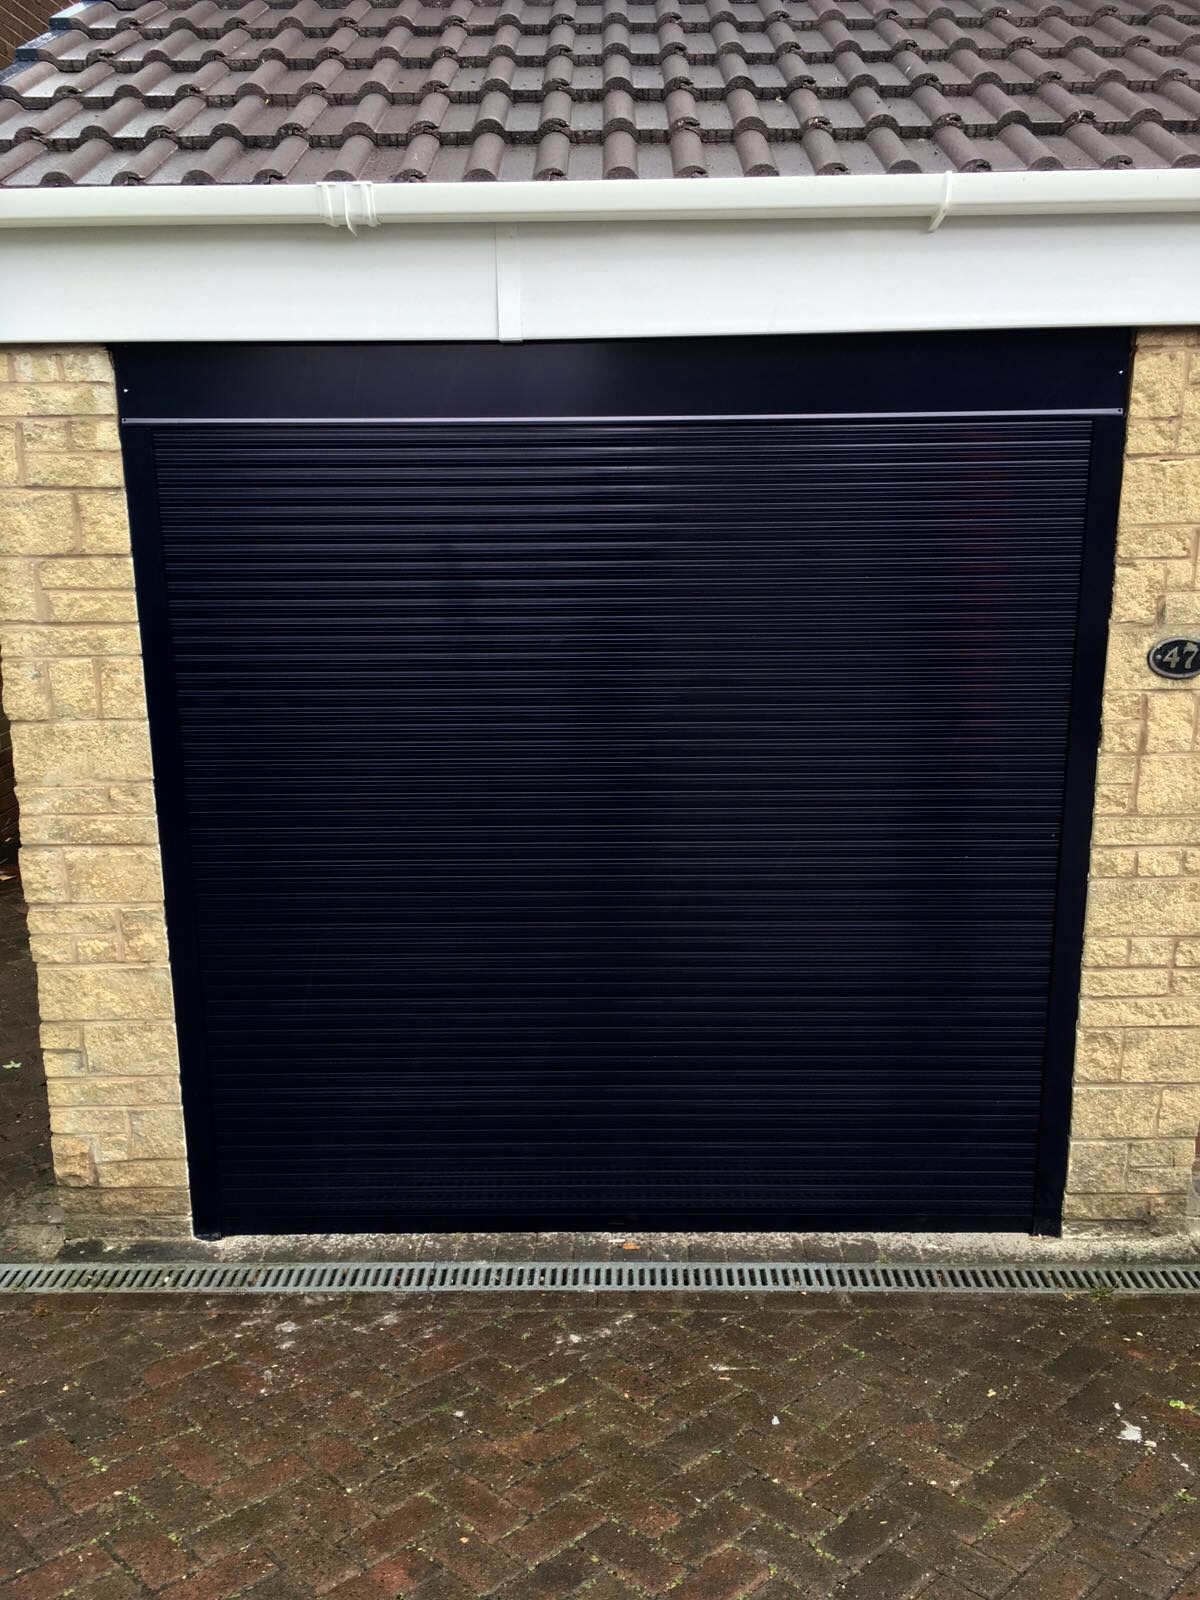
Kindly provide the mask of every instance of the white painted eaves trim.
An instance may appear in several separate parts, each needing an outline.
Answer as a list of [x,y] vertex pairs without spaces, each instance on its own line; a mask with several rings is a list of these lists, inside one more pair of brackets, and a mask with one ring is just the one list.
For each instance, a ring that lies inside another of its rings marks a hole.
[[608,221],[653,223],[776,220],[923,219],[935,227],[948,218],[1161,214],[1200,211],[1200,169],[754,178],[429,184],[397,183],[0,188],[0,228],[33,227],[320,224],[358,231],[390,224],[566,223]]
[[562,340],[1096,326],[1200,325],[1200,170],[827,178],[436,185],[356,185],[0,190],[0,343]]

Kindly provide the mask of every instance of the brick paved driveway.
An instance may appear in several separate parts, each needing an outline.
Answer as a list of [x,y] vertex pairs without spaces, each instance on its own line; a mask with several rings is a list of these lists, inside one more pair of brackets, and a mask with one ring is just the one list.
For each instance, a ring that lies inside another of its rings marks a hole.
[[434,1300],[51,1298],[0,1302],[0,1600],[69,1595],[106,1600],[156,1593],[178,1600],[309,1596],[532,1599],[580,1594],[599,1600],[667,1593],[678,1600],[807,1596],[1133,1600],[1140,1596],[1200,1598],[1200,1308],[1194,1300],[808,1300],[476,1297]]

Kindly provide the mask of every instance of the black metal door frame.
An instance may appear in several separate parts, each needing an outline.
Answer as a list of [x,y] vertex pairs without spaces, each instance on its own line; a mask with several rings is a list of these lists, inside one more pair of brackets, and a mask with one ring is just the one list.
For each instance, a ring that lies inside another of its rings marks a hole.
[[[1127,330],[1018,332],[599,342],[595,344],[343,346],[129,346],[114,351],[157,799],[195,1231],[202,1237],[221,1237],[223,1227],[205,1041],[182,761],[174,705],[172,650],[154,461],[154,430],[180,423],[399,421],[433,417],[523,417],[532,414],[524,396],[536,389],[538,417],[614,415],[719,418],[700,397],[750,385],[758,413],[799,417],[1060,415],[1089,418],[1093,435],[1073,681],[1034,1202],[1027,1224],[1032,1233],[1060,1233],[1069,1143],[1072,1085],[1092,816],[1132,336]],[[983,371],[977,357],[981,346],[992,356]]]

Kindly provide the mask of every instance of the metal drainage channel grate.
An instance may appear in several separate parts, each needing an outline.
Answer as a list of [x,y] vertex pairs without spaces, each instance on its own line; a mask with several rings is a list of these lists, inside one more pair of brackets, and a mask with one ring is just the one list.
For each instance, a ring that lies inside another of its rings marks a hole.
[[1200,1265],[1118,1266],[967,1266],[794,1263],[674,1263],[585,1261],[581,1262],[417,1262],[246,1264],[164,1263],[149,1265],[88,1263],[0,1265],[0,1293],[185,1293],[224,1294],[518,1292],[658,1292],[1047,1294],[1104,1291],[1153,1295],[1200,1293]]

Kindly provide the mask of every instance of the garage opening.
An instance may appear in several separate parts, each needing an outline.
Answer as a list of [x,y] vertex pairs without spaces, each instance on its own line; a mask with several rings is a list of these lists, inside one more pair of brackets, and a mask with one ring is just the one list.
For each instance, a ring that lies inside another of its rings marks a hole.
[[1084,888],[1130,337],[1111,331],[510,346],[128,348],[118,361],[198,1229],[205,1232],[581,1227],[1058,1229],[1063,1181]]

